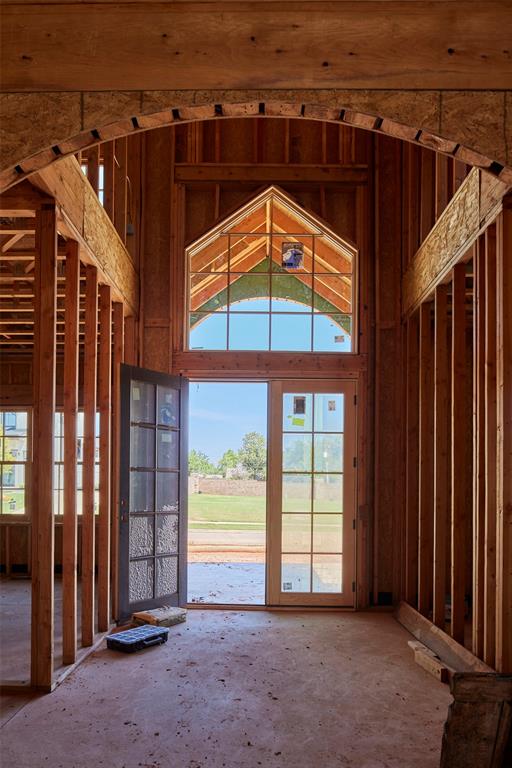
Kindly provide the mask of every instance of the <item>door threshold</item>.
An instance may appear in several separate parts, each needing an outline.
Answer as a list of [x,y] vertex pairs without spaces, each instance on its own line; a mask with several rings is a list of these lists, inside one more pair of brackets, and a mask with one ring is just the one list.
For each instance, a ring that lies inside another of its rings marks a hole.
[[189,610],[207,610],[230,611],[250,611],[285,612],[356,612],[355,606],[313,606],[309,605],[301,606],[288,606],[256,605],[242,604],[227,604],[197,603],[187,603],[185,607]]

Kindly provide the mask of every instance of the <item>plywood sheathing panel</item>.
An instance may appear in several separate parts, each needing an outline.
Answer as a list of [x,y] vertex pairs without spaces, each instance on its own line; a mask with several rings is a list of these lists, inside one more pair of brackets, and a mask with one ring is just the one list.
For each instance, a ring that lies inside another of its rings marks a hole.
[[[510,162],[512,113],[510,92],[482,91],[460,91],[448,94],[435,90],[428,91],[320,89],[272,90],[168,90],[138,91],[8,93],[0,94],[0,110],[6,136],[2,141],[0,167],[8,173],[2,176],[2,186],[13,182],[12,168],[19,163],[26,172],[42,167],[53,158],[38,154],[57,145],[63,153],[74,151],[95,141],[94,130],[104,140],[128,133],[140,127],[144,129],[171,123],[176,119],[203,119],[205,108],[209,115],[214,104],[220,104],[223,115],[228,116],[234,110],[239,115],[256,114],[261,104],[268,115],[303,114],[307,118],[337,120],[343,110],[360,115],[362,122],[373,128],[372,117],[381,118],[380,131],[411,140],[418,136],[419,141],[446,152],[456,151],[462,160],[486,167],[493,160],[505,165]],[[512,170],[506,167],[501,173],[512,180]]]
[[[506,158],[505,127],[505,94],[501,92],[493,92],[455,91],[441,94],[440,135],[450,137],[457,137],[458,143],[478,151],[483,155],[493,158]],[[468,114],[472,114],[472,119],[468,123]]]

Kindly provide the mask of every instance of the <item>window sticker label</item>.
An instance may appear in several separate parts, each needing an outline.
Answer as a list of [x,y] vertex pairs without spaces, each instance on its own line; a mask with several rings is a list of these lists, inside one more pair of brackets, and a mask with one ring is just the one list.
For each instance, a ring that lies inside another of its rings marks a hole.
[[304,253],[304,244],[299,242],[282,242],[282,267],[289,269],[299,269],[303,267]]
[[335,411],[336,411],[336,401],[334,400],[329,400],[328,403],[328,411],[332,412]]
[[305,415],[306,409],[306,400],[305,396],[294,396],[293,405],[293,411],[294,415]]

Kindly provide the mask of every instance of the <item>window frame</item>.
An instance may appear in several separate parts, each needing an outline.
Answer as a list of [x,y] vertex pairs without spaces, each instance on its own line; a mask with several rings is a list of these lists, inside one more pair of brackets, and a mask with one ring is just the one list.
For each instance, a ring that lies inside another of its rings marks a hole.
[[21,462],[18,461],[8,462],[3,461],[3,449],[0,458],[0,470],[3,476],[3,466],[10,463],[24,465],[25,469],[25,482],[24,486],[25,500],[25,511],[11,513],[7,512],[3,512],[3,483],[0,484],[0,521],[3,523],[27,522],[31,517],[31,489],[33,458],[33,406],[2,406],[0,409],[0,414],[2,414],[2,430],[3,428],[3,413],[26,413],[27,417],[27,457],[25,461]]

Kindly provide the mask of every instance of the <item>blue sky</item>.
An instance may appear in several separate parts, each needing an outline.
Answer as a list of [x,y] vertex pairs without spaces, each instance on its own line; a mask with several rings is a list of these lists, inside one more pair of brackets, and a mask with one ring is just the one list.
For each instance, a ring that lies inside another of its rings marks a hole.
[[189,448],[203,451],[215,464],[229,447],[236,451],[240,446],[242,438],[247,432],[255,431],[266,436],[267,428],[267,383],[218,383],[190,382],[189,398],[190,404]]

